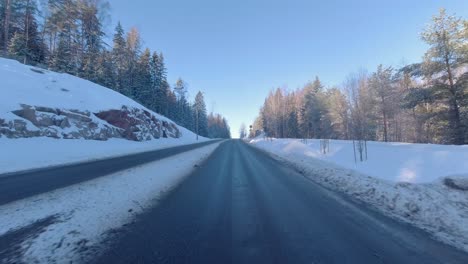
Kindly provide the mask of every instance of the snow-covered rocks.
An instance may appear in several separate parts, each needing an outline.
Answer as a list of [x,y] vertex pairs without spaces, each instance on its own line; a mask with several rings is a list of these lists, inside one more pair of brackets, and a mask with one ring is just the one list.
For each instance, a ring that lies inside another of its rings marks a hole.
[[450,188],[457,190],[466,191],[468,192],[468,175],[464,175],[466,176],[449,176],[444,178],[443,181],[444,185],[445,185]]
[[9,138],[47,137],[69,139],[80,139],[107,140],[110,138],[120,138],[137,141],[143,141],[165,137],[178,138],[180,135],[180,131],[174,123],[166,121],[161,121],[148,111],[137,108],[129,108],[124,106],[120,109],[114,109],[93,113],[89,111],[83,111],[75,109],[64,109],[21,104],[21,109],[12,111],[16,117],[12,118],[7,122],[4,120],[0,120],[0,136],[4,135]]
[[136,102],[116,92],[88,81],[66,74],[57,73],[21,64],[15,61],[0,58],[0,137],[15,138],[48,137],[60,139],[80,139],[107,140],[111,138],[119,138],[137,141],[144,141],[166,137],[171,138],[180,138],[184,133],[193,134],[185,129],[177,126],[174,122],[147,109]]

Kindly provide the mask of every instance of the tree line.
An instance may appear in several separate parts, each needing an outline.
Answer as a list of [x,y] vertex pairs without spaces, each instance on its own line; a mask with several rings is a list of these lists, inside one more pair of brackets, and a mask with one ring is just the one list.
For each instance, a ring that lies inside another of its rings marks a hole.
[[218,114],[208,114],[202,93],[198,91],[192,103],[187,97],[187,85],[180,77],[172,88],[168,81],[164,55],[148,48],[142,49],[142,39],[138,30],[132,27],[127,33],[120,22],[116,25],[111,44],[105,43],[106,35],[103,29],[103,22],[109,15],[109,2],[105,0],[50,0],[46,1],[26,0],[0,0],[0,23],[2,30],[0,37],[0,46],[3,56],[16,59],[24,63],[47,68],[54,71],[66,73],[91,81],[114,90],[133,99],[148,108],[171,119],[180,125],[205,137],[230,137],[229,127],[226,119]]
[[301,88],[293,91],[278,88],[269,93],[253,125],[252,135],[264,130],[268,136],[283,138],[310,138],[367,140],[425,143],[455,144],[459,145],[468,143],[468,21],[453,15],[448,15],[443,8],[439,14],[433,17],[432,22],[421,34],[421,39],[430,46],[421,62],[409,65],[396,69],[389,66],[379,65],[374,72],[362,71],[349,75],[340,87],[325,87],[318,77]]

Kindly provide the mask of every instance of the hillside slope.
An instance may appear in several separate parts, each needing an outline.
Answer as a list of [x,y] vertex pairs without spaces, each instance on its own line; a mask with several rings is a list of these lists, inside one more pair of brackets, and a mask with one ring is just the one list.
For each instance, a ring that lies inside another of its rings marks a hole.
[[106,140],[110,138],[122,138],[137,141],[143,141],[165,137],[177,138],[193,135],[189,131],[177,125],[170,120],[149,110],[136,102],[112,90],[82,79],[66,74],[57,73],[21,64],[15,61],[0,58],[0,79],[2,83],[0,89],[0,135],[9,138],[24,138],[45,136],[54,138],[75,139],[81,138],[85,139]]
[[[58,73],[21,64],[17,61],[0,58],[0,173],[102,158],[196,142],[196,135],[185,128],[177,125],[171,120],[153,112],[131,99],[112,90],[74,76]],[[201,136],[199,140],[207,140]]]

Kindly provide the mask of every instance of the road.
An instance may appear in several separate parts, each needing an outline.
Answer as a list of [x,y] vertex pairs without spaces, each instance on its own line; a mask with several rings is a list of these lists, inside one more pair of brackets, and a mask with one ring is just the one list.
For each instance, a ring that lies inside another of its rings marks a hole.
[[67,165],[51,167],[14,173],[0,174],[0,205],[6,204],[10,202],[47,192],[81,182],[89,180],[123,170],[185,152],[216,142],[218,140],[155,150],[111,158]]
[[109,249],[96,258],[96,263],[372,263],[467,263],[468,255],[431,239],[427,234],[414,228],[385,217],[317,185],[292,169],[283,165],[269,156],[239,141],[232,140],[221,144],[209,159],[154,208],[139,216],[134,223],[120,233],[110,244]]

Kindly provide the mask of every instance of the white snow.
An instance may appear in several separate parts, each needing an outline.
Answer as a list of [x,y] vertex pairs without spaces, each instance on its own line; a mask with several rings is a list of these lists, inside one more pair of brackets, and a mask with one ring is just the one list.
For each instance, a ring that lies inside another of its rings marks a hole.
[[308,139],[306,144],[299,139],[275,139],[271,142],[260,137],[252,141],[255,145],[266,148],[272,151],[279,151],[287,155],[300,155],[306,157],[314,158],[325,161],[375,177],[394,182],[428,183],[436,181],[437,179],[445,176],[461,174],[468,174],[468,145],[459,146],[451,145],[419,144],[401,143],[367,142],[368,156],[368,160],[364,162],[355,162],[354,158],[352,141],[340,140],[330,140],[329,151],[325,156],[320,151],[320,140],[316,139]]
[[[132,107],[147,110],[160,120],[172,122],[170,119],[153,112],[131,99],[110,89],[80,78],[64,73],[58,73],[22,64],[14,60],[0,58],[0,81],[1,79],[0,91],[0,118],[4,118],[13,117],[10,111],[21,109],[20,105],[25,104],[35,106],[43,106],[64,109],[74,109],[93,112],[97,112],[112,109],[119,109],[123,106]],[[193,133],[182,127],[179,127],[183,135],[189,135]]]
[[135,153],[194,143],[198,142],[207,141],[208,139],[200,137],[196,142],[194,134],[192,138],[188,137],[184,137],[176,139],[172,138],[164,138],[143,142],[138,142],[121,139],[111,139],[107,141],[101,141],[78,139],[56,139],[43,137],[14,139],[0,138],[0,174],[5,173],[57,165],[61,165],[73,163],[107,158]]
[[320,154],[318,140],[308,140],[309,144],[303,144],[300,140],[292,139],[274,139],[268,142],[260,137],[249,142],[254,146],[270,153],[279,160],[295,168],[310,179],[330,189],[344,193],[350,197],[366,203],[375,209],[387,215],[416,226],[430,233],[437,239],[468,252],[468,191],[450,188],[443,183],[444,177],[454,173],[459,174],[454,178],[459,186],[463,186],[468,178],[467,157],[468,146],[448,146],[390,143],[368,142],[369,160],[361,164],[354,164],[352,142],[331,140],[330,145],[330,153],[324,156]]
[[[95,112],[112,109],[120,109],[122,105],[138,108],[145,108],[136,102],[127,97],[112,90],[86,80],[64,73],[58,73],[25,65],[13,60],[0,58],[0,78],[1,82],[0,91],[0,116],[12,110],[20,109],[20,104],[26,104],[36,106],[43,106],[67,109],[79,109]],[[170,120],[159,115],[155,114],[156,117],[165,120]],[[32,69],[43,72],[39,73],[31,70]]]
[[83,253],[78,252],[80,241],[88,241],[80,246],[90,247],[99,246],[106,237],[107,232],[119,228],[132,221],[135,215],[150,207],[154,206],[163,194],[178,184],[194,169],[194,165],[204,161],[221,143],[215,143],[204,147],[141,166],[89,181],[11,203],[0,207],[0,236],[12,231],[29,225],[41,219],[54,215],[58,216],[58,221],[49,226],[37,236],[29,238],[20,245],[24,253],[17,261],[27,263],[67,263],[79,261],[87,262],[83,257]]

